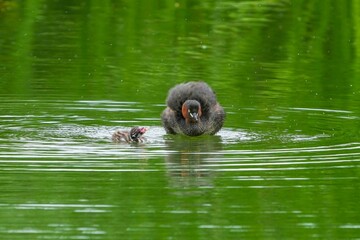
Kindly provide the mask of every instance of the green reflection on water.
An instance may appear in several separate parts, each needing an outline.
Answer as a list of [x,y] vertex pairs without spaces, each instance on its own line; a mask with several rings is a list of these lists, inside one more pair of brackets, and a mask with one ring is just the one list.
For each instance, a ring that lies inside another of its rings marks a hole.
[[1,28],[4,38],[1,43],[2,55],[2,93],[17,93],[34,97],[41,94],[91,98],[114,98],[130,101],[136,100],[145,101],[151,100],[162,101],[168,88],[176,83],[193,79],[204,79],[217,89],[222,102],[240,105],[285,104],[296,105],[315,102],[325,102],[342,109],[358,99],[359,87],[355,72],[357,65],[357,28],[353,28],[357,15],[357,1],[324,3],[300,1],[292,3],[284,1],[239,2],[225,1],[220,3],[188,1],[174,3],[170,1],[104,1],[100,3],[93,1],[82,1],[63,3],[56,1],[36,1],[30,2],[2,1],[11,6],[3,9]]
[[[0,233],[5,238],[74,238],[109,239],[117,237],[148,239],[219,239],[260,238],[269,239],[297,238],[354,239],[359,236],[359,156],[358,152],[360,87],[359,83],[360,7],[358,1],[130,1],[22,1],[0,0],[0,125],[0,164],[2,193],[0,199]],[[224,131],[219,136],[194,139],[166,136],[158,132],[159,118],[168,89],[176,83],[196,79],[206,80],[215,90],[228,115]],[[106,137],[116,126],[127,127],[135,124],[150,125],[156,129],[148,144],[140,147],[111,145]]]

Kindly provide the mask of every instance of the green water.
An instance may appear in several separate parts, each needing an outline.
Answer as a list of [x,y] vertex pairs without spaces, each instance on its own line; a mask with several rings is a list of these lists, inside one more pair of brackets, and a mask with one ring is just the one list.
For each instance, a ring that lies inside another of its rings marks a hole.
[[[0,0],[0,239],[360,239],[360,225],[359,193],[360,187],[360,110],[360,3],[356,1],[168,1],[164,0],[124,1],[48,1],[44,0],[22,1]],[[160,114],[164,108],[167,91],[176,84],[191,80],[203,80],[212,86],[227,114],[225,126],[217,135],[192,138],[166,135],[161,126]],[[117,129],[128,129],[136,125],[149,127],[144,145],[112,144],[110,135]]]

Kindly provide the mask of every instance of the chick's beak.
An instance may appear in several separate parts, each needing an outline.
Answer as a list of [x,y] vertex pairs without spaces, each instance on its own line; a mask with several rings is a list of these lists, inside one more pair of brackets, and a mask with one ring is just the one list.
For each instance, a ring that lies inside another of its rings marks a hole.
[[148,130],[148,128],[142,127],[139,129],[139,131],[142,135],[143,134]]

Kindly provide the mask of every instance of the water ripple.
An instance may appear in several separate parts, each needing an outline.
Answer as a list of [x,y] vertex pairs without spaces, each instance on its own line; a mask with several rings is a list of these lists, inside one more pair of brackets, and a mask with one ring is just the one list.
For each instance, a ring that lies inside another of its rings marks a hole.
[[[108,172],[152,172],[165,171],[180,172],[184,170],[182,161],[194,162],[195,172],[203,174],[210,171],[217,172],[246,172],[281,171],[315,169],[329,169],[359,167],[360,143],[351,141],[345,143],[335,144],[331,141],[334,136],[325,133],[305,134],[301,129],[292,133],[288,131],[274,132],[255,131],[224,127],[215,137],[187,138],[167,135],[160,125],[159,118],[149,114],[148,107],[139,102],[95,101],[37,101],[19,100],[11,103],[14,109],[6,114],[0,115],[0,122],[3,132],[0,139],[0,162],[2,171],[11,171]],[[329,114],[329,118],[348,117],[354,119],[353,112],[343,110],[299,108],[278,108],[276,115],[271,114],[268,120],[273,124],[281,123],[286,119],[278,114],[293,113],[297,114],[316,113],[308,116],[323,118],[323,114]],[[117,129],[129,130],[134,124],[149,127],[144,144],[131,145],[127,144],[115,144],[111,142],[111,134]],[[20,111],[32,106],[34,110],[31,114]],[[155,104],[151,107],[161,110],[163,105]],[[143,116],[138,115],[144,112],[148,112]]]

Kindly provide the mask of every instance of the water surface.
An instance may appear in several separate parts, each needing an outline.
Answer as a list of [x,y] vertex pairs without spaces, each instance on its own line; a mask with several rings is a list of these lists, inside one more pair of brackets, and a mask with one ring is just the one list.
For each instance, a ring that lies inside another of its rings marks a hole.
[[[360,87],[359,71],[358,4],[351,1],[346,3],[329,3],[273,1],[223,1],[215,3],[211,1],[145,1],[104,1],[100,2],[78,1],[65,4],[61,1],[0,1],[0,63],[0,233],[3,239],[286,239],[357,239],[360,233],[359,185],[360,163],[359,121]],[[180,82],[203,79],[213,87],[228,116],[224,127],[216,136],[187,137],[167,135],[161,126],[160,117],[169,88]],[[111,134],[117,129],[129,129],[133,126],[149,126],[145,144],[116,144],[111,142]]]

